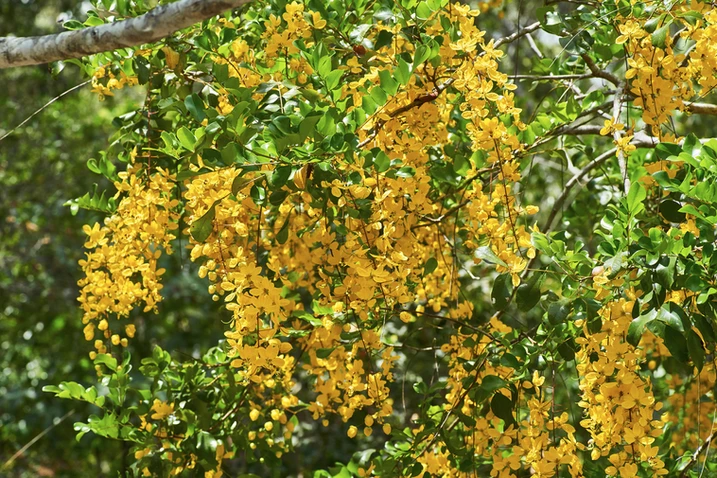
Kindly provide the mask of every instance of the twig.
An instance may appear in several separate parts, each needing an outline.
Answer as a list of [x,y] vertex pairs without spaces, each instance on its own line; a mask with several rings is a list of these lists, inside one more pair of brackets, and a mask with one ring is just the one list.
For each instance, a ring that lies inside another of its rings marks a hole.
[[[433,101],[455,81],[455,79],[451,78],[435,88],[428,94],[416,98],[410,103],[396,109],[388,114],[389,118],[394,118],[414,108]],[[384,122],[378,122],[371,131],[368,137],[366,138],[358,144],[357,148],[360,149],[370,143],[378,134]]]
[[553,75],[515,75],[509,76],[510,79],[517,80],[547,81],[556,80],[566,80],[587,79],[595,76],[591,73],[585,73],[583,74],[575,74]]
[[691,468],[697,462],[699,457],[704,451],[709,449],[712,443],[717,437],[717,431],[715,431],[696,449],[692,456],[680,475],[680,478],[685,478],[688,472]]
[[599,68],[597,66],[593,60],[590,56],[586,54],[582,54],[581,56],[592,73],[596,77],[602,78],[612,83],[617,86],[621,85],[620,84],[620,80],[613,74]]
[[52,99],[47,103],[33,113],[19,124],[3,135],[0,139],[1,141],[8,137],[15,131],[26,124],[28,122],[35,116],[41,112],[55,102],[70,93],[86,85],[91,82],[91,80],[87,80],[69,89],[57,96]]
[[600,165],[607,160],[615,155],[617,148],[613,148],[594,159],[584,167],[566,183],[562,193],[556,200],[549,216],[543,228],[543,233],[548,234],[551,230],[553,221],[560,210],[572,188],[588,173]]
[[540,28],[541,25],[540,22],[536,22],[525,27],[506,37],[501,38],[495,41],[494,48],[497,48],[502,45],[510,43]]
[[[627,170],[627,160],[624,151],[619,146],[620,139],[622,138],[622,134],[620,130],[614,128],[613,137],[617,146],[617,155],[619,167],[623,178],[623,185],[625,194],[629,193],[630,186],[630,182]],[[621,114],[622,104],[621,98],[625,87],[624,83],[620,82],[613,99],[613,113],[612,117],[614,122],[619,122]]]
[[55,423],[54,423],[37,435],[26,444],[20,449],[9,459],[3,464],[2,469],[10,468],[8,467],[28,449],[50,431],[61,423],[75,412],[75,409],[72,409],[63,416]]
[[684,102],[685,106],[688,112],[695,114],[713,115],[717,115],[717,105],[705,103],[691,102]]

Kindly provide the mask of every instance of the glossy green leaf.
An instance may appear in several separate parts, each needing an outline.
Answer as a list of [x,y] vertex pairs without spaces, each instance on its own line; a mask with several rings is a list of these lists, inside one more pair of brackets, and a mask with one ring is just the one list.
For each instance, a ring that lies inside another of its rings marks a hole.
[[199,243],[205,242],[211,234],[213,230],[213,223],[216,213],[215,209],[218,202],[215,202],[205,213],[202,217],[192,223],[190,230],[191,236]]

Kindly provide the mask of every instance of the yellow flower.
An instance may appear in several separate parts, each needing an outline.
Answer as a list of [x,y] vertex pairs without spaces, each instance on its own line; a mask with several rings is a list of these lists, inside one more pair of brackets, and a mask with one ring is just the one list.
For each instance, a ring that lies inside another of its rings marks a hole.
[[152,419],[157,420],[161,420],[165,418],[174,413],[174,404],[168,404],[158,399],[155,399],[151,408],[155,412],[151,416]]
[[326,26],[327,22],[322,18],[319,12],[311,12],[312,17],[312,21],[314,28],[318,30],[322,29]]
[[608,135],[612,134],[617,131],[622,131],[624,128],[624,124],[617,122],[613,119],[608,119],[604,121],[604,125],[600,132],[601,135]]
[[89,236],[87,240],[83,246],[88,249],[92,249],[98,246],[101,246],[106,244],[108,240],[105,236],[106,236],[107,230],[100,227],[99,223],[95,223],[90,229],[89,225],[83,225],[83,231]]

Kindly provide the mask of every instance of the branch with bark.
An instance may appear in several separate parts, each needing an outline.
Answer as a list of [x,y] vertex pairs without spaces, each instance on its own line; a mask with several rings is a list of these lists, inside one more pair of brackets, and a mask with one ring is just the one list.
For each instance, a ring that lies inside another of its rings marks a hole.
[[233,8],[237,8],[253,0],[181,0],[171,4],[160,6],[141,16],[100,26],[37,37],[0,37],[0,68],[34,65],[69,59],[79,58],[93,54],[155,42],[179,30],[183,29]]
[[[707,455],[712,444],[717,438],[717,431],[715,431],[698,447],[690,458],[688,462],[684,467],[681,474],[680,473],[680,478],[684,478],[688,476],[689,471],[698,461],[700,455],[701,455],[704,451]],[[705,461],[707,458],[705,456]]]
[[[433,101],[455,81],[453,77],[441,84],[437,86],[429,93],[415,99],[410,103],[396,109],[387,115],[392,119],[415,108],[419,107],[425,103]],[[502,45],[510,43],[540,28],[540,22],[536,22],[520,29],[514,33],[506,37],[495,40],[492,48],[497,48]],[[368,136],[356,146],[359,150],[369,144],[378,134],[384,122],[378,122],[372,129]]]

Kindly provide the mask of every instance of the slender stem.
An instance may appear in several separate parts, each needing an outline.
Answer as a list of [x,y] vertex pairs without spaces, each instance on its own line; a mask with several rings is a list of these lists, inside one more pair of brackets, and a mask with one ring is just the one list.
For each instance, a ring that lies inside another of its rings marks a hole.
[[92,80],[87,80],[69,89],[57,96],[53,98],[40,108],[33,113],[19,124],[6,133],[0,138],[0,142],[5,139],[18,129],[22,127],[34,117],[55,102],[63,97],[76,90],[90,83]]
[[697,462],[700,455],[711,447],[712,442],[717,439],[717,431],[714,431],[695,451],[687,464],[680,475],[680,478],[685,478],[690,470]]
[[75,409],[72,409],[63,416],[56,422],[51,425],[38,434],[20,449],[9,459],[3,464],[2,469],[9,468],[15,460],[19,457],[28,449],[50,431],[61,423],[75,412]]

